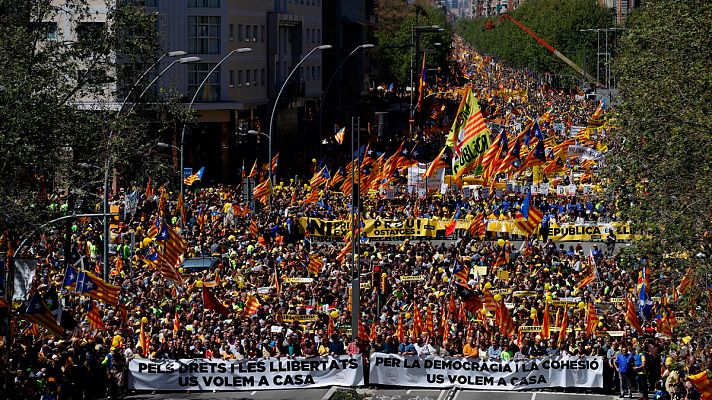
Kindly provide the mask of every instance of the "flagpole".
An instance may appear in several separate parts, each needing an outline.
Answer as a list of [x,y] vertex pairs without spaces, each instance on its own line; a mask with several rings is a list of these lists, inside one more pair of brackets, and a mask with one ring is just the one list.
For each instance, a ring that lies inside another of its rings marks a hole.
[[352,340],[353,342],[358,336],[358,324],[359,320],[357,306],[358,303],[355,300],[355,281],[354,277],[355,265],[355,260],[356,256],[355,252],[356,248],[353,242],[355,234],[355,196],[356,189],[355,184],[355,177],[354,168],[356,164],[354,153],[354,137],[355,133],[354,126],[354,117],[351,117],[351,152],[352,158],[351,167],[352,171],[351,176],[351,235],[350,240],[352,241],[351,246],[351,286],[351,318]]

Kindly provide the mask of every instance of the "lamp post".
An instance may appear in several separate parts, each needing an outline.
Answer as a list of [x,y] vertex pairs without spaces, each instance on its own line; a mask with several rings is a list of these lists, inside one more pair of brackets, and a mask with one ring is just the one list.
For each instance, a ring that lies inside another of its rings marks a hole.
[[[268,164],[269,168],[269,179],[272,180],[272,162],[271,164],[272,156],[272,151],[271,140],[273,132],[273,123],[274,117],[278,103],[280,97],[289,80],[294,73],[299,70],[300,65],[313,53],[318,50],[325,50],[333,47],[330,45],[321,45],[314,48],[301,59],[292,69],[292,70],[283,83],[275,99],[273,108],[271,114],[268,134],[270,139],[269,142]],[[271,200],[271,194],[270,196],[270,202]]]
[[[253,48],[237,48],[230,52],[224,57],[208,72],[203,80],[197,88],[188,106],[188,110],[192,109],[194,103],[197,98],[198,94],[207,81],[211,74],[226,60],[232,55],[236,53],[244,53],[251,52]],[[180,146],[180,170],[179,174],[180,180],[180,191],[181,197],[184,193],[184,181],[183,177],[184,161],[184,140],[186,128],[186,123],[184,120],[182,128]]]
[[[107,154],[104,172],[103,199],[103,247],[102,251],[103,273],[103,278],[108,279],[109,272],[108,261],[110,236],[109,223],[109,209],[108,202],[109,190],[108,186],[109,176],[109,172],[111,165],[111,154],[107,149]],[[125,105],[133,92],[145,76],[166,57],[179,57],[188,54],[184,51],[170,51],[162,54],[152,65],[147,68],[135,82],[129,90],[119,107],[116,113],[116,119],[120,116]],[[109,134],[107,145],[110,145],[112,139],[115,131],[112,129]]]
[[139,96],[137,100],[140,100],[152,85],[166,72],[174,65],[177,63],[183,64],[190,63],[199,62],[203,60],[199,57],[191,56],[193,57],[184,57],[173,61],[154,78],[144,89]]
[[337,67],[334,72],[330,78],[324,91],[321,98],[320,119],[319,129],[320,137],[320,150],[321,148],[321,142],[323,131],[323,113],[324,103],[329,90],[337,74],[349,58],[361,49],[373,48],[375,45],[368,43],[362,44],[354,48],[341,62]]

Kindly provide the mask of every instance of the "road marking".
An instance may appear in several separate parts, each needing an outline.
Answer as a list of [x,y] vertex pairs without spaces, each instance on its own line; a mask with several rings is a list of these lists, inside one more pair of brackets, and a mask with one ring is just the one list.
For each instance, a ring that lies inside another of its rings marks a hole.
[[332,386],[321,399],[322,400],[327,400],[335,393],[338,388],[337,386]]
[[413,389],[408,389],[406,392],[406,394],[410,394],[412,390]]
[[252,391],[250,394],[251,396],[255,395],[256,391]]
[[531,400],[536,400],[537,392],[534,392],[532,395]]
[[441,390],[439,395],[437,399],[438,400],[442,400],[442,399],[447,392],[448,391],[442,390]]

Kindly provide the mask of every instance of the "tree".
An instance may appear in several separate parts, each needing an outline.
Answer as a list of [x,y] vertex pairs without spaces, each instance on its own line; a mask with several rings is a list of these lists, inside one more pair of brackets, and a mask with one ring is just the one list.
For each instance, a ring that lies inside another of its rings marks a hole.
[[[101,187],[101,175],[97,170],[77,168],[81,162],[102,168],[108,154],[122,166],[123,160],[134,160],[135,152],[130,151],[148,143],[146,131],[139,117],[115,118],[116,113],[108,105],[127,91],[124,82],[133,82],[143,70],[155,60],[158,53],[158,41],[154,16],[146,15],[144,8],[125,1],[107,3],[106,23],[97,23],[87,0],[0,0],[0,130],[1,156],[0,171],[2,182],[0,189],[0,231],[13,230],[19,235],[52,218],[52,211],[48,208],[48,194],[57,189],[83,189]],[[63,25],[48,22],[66,20],[76,34],[76,40],[67,41],[58,39],[73,36],[61,30]],[[107,139],[110,130],[122,131],[111,143]],[[91,109],[81,108],[79,100],[92,105]],[[117,69],[119,65],[136,66],[132,68]],[[141,167],[148,168],[151,162],[145,162]],[[136,172],[124,169],[121,174]]]
[[[676,286],[687,269],[692,268],[697,283],[683,299],[683,305],[694,307],[705,303],[710,277],[712,206],[712,117],[709,106],[712,102],[712,71],[709,54],[712,35],[712,4],[702,0],[679,2],[668,0],[645,1],[642,8],[626,20],[627,30],[621,41],[620,55],[615,64],[615,71],[618,76],[622,99],[618,121],[619,129],[615,131],[615,145],[609,154],[608,165],[612,191],[616,194],[623,218],[630,220],[646,236],[634,244],[633,252],[651,261],[653,273],[663,275],[659,289],[667,291]],[[692,323],[689,327],[709,333],[711,326],[707,319],[700,323]]]
[[[611,27],[613,19],[611,10],[601,6],[597,0],[528,0],[516,10],[511,13],[513,17],[529,28],[563,54],[590,73],[595,71],[596,37],[579,31],[583,29]],[[485,29],[486,25],[497,23],[498,17],[459,21],[457,28],[459,34],[480,51],[499,57],[517,67],[528,67],[532,69],[566,75],[576,74],[570,68],[510,21],[504,21],[493,29]]]
[[[415,50],[410,46],[412,37],[412,26],[422,26],[437,25],[443,28],[444,32],[437,34],[420,34],[420,53],[413,60],[414,81],[418,79],[423,51],[429,48],[435,51],[426,57],[427,67],[447,66],[447,58],[451,44],[452,31],[442,10],[432,6],[424,1],[418,1],[411,5],[403,0],[382,0],[379,5],[379,21],[376,34],[378,44],[377,63],[384,79],[410,83],[411,54]],[[441,42],[440,46],[433,45]]]

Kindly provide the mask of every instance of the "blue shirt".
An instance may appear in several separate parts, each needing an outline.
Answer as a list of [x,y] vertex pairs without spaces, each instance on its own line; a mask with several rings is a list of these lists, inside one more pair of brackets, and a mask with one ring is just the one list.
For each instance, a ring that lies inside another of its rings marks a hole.
[[616,361],[618,368],[619,372],[626,373],[629,371],[629,365],[633,359],[633,355],[629,353],[625,354],[622,353],[617,356]]

